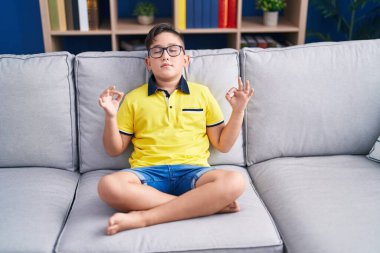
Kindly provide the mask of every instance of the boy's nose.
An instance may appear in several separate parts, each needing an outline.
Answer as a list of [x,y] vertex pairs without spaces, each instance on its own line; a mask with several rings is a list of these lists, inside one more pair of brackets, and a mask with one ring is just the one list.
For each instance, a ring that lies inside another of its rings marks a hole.
[[168,50],[164,50],[162,57],[164,59],[169,59],[170,56],[169,55],[167,51]]

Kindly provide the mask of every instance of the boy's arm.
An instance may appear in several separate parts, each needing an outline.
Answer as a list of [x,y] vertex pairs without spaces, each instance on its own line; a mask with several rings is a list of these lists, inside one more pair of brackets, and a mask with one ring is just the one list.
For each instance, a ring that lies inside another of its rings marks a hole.
[[246,87],[244,88],[241,80],[239,77],[239,85],[238,89],[232,88],[227,92],[226,97],[227,100],[230,104],[233,110],[231,114],[230,118],[227,124],[222,124],[212,127],[208,127],[206,131],[211,144],[218,150],[225,153],[230,150],[237,139],[239,135],[244,117],[244,111],[249,100],[253,95],[253,89],[250,87],[248,79],[246,82]]
[[109,156],[115,157],[123,153],[127,148],[132,136],[126,135],[120,133],[118,127],[116,117],[110,118],[112,117],[106,116],[105,123],[105,125],[103,135],[103,144],[106,151]]
[[123,153],[126,149],[131,139],[131,136],[121,134],[118,129],[117,116],[117,112],[124,93],[115,90],[115,86],[111,86],[102,92],[99,98],[99,105],[104,109],[105,113],[105,124],[103,134],[103,143],[105,150],[107,154],[113,157],[117,156]]

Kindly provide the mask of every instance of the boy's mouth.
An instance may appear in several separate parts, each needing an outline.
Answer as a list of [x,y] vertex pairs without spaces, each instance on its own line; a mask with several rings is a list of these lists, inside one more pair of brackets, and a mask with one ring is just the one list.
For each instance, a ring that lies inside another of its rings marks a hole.
[[166,64],[163,64],[159,67],[163,68],[168,67],[172,67],[172,65],[170,64],[164,63]]

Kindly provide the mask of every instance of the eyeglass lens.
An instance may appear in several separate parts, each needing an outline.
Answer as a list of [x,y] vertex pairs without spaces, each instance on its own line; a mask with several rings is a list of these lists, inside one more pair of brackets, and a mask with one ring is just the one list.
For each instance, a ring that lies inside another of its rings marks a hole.
[[182,47],[178,45],[174,45],[164,48],[160,47],[156,47],[149,49],[151,57],[156,58],[160,58],[163,54],[165,49],[169,55],[169,56],[173,57],[178,56],[181,52]]

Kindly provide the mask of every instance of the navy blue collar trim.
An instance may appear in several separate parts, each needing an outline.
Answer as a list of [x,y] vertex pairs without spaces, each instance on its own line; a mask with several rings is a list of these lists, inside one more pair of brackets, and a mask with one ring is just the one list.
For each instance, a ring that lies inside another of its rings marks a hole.
[[[148,82],[148,96],[152,95],[153,94],[158,90],[159,90],[157,87],[156,80],[154,76],[155,75],[151,75]],[[189,88],[186,80],[182,75],[181,78],[179,82],[178,89],[179,89],[186,94],[190,94]]]

